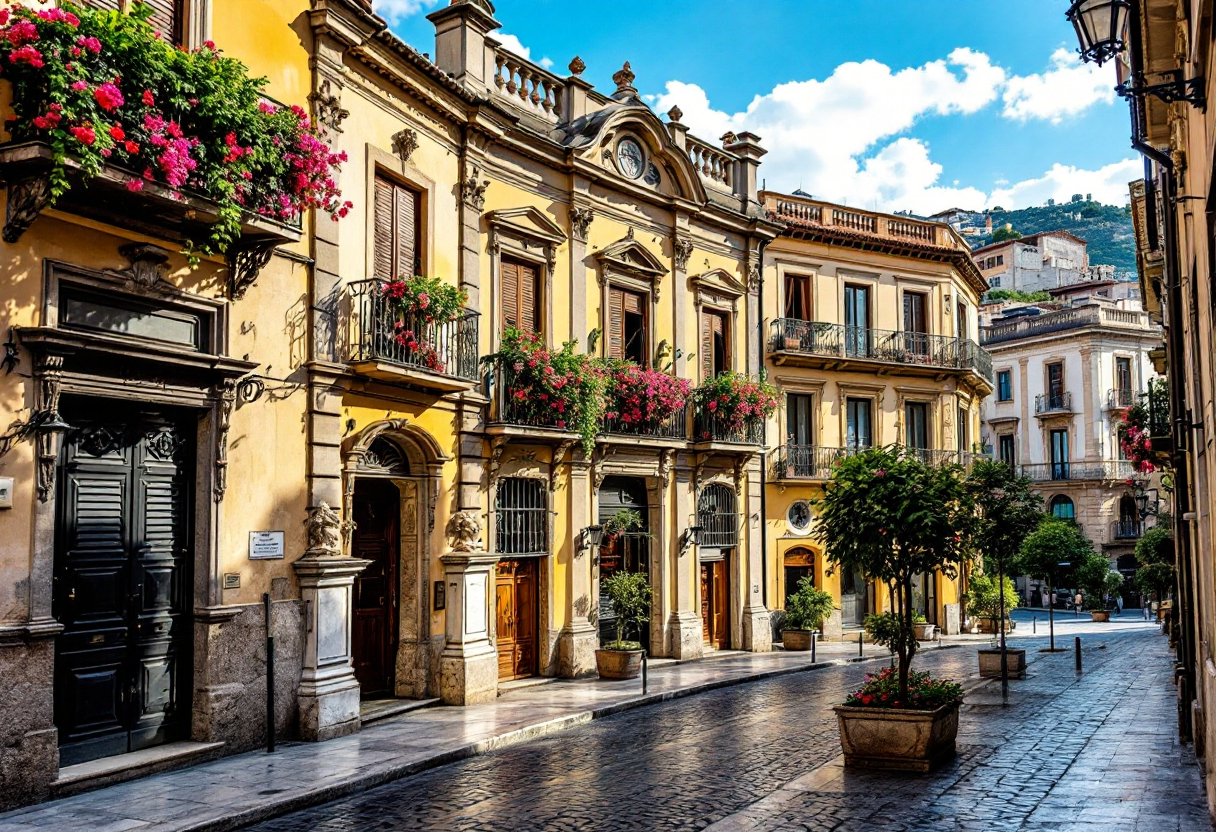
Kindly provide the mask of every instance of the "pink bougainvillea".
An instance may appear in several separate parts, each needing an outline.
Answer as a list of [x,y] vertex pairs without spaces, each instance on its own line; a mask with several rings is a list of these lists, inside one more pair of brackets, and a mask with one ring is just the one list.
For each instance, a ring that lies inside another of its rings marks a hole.
[[659,371],[645,369],[631,362],[611,362],[608,368],[609,377],[607,418],[627,428],[642,429],[657,427],[685,406],[692,392],[691,382]]

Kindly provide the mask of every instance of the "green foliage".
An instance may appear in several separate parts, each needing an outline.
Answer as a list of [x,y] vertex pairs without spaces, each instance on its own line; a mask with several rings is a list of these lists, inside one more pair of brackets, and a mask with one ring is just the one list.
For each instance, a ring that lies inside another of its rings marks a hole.
[[839,571],[854,571],[893,587],[896,627],[889,645],[899,658],[901,689],[905,693],[910,664],[917,647],[913,625],[912,577],[939,573],[954,578],[961,563],[969,560],[974,507],[959,466],[928,466],[903,448],[874,448],[839,461],[821,499],[815,500],[821,514],[814,535],[824,544],[826,557]]
[[[969,616],[997,619],[1001,617],[1000,596],[997,589],[997,575],[973,574],[968,582],[968,601],[967,608]],[[1012,578],[1005,577],[1003,581],[1005,617],[1019,605],[1019,599]]]
[[1029,576],[1050,581],[1056,586],[1061,577],[1083,563],[1093,552],[1093,547],[1079,526],[1071,522],[1050,517],[1045,519],[1024,541],[1021,551],[1021,569]]
[[743,374],[734,372],[724,372],[702,382],[693,393],[694,400],[699,408],[719,419],[732,431],[742,429],[746,424],[767,419],[775,412],[779,402],[777,389],[764,379],[753,379]]
[[1023,235],[1019,232],[1011,228],[1000,227],[996,229],[992,236],[992,242],[997,243],[1012,240],[1021,239]]
[[1009,301],[1030,303],[1043,302],[1049,302],[1053,299],[1049,292],[1044,291],[1034,292],[1024,292],[1019,290],[999,289],[991,289],[985,295],[985,302]]
[[627,628],[632,627],[636,634],[648,620],[651,600],[651,590],[646,574],[641,572],[633,573],[621,571],[602,579],[600,583],[600,590],[609,598],[616,621],[616,641],[606,645],[608,649],[641,650],[640,642],[624,640]]
[[1137,587],[1142,593],[1155,595],[1158,601],[1164,600],[1175,583],[1177,575],[1175,566],[1176,556],[1174,539],[1171,527],[1159,517],[1157,525],[1145,531],[1135,548],[1135,556],[1140,565],[1134,579]]
[[962,689],[960,685],[949,680],[931,678],[928,673],[918,672],[910,674],[905,686],[892,668],[885,668],[875,674],[868,674],[861,688],[847,697],[843,705],[851,707],[860,707],[931,711],[944,706],[956,705],[962,702]]
[[1033,488],[1029,478],[1017,475],[1011,466],[992,460],[981,459],[976,461],[966,480],[966,485],[976,506],[976,518],[973,533],[973,543],[978,553],[982,555],[987,571],[1012,575],[1019,573],[1018,560],[1024,541],[1043,521],[1042,498]]
[[1082,590],[1088,609],[1100,611],[1106,609],[1107,579],[1112,572],[1109,558],[1100,552],[1092,551],[1074,565],[1075,583]]
[[785,614],[782,624],[784,629],[795,630],[814,630],[819,628],[834,608],[832,594],[815,587],[810,576],[804,576],[799,581],[795,592],[786,599]]
[[[1087,241],[1090,262],[1097,264],[1113,264],[1120,275],[1133,276],[1136,268],[1134,231],[1128,206],[1106,205],[1093,201],[1049,206],[1039,206],[1008,211],[1000,207],[993,208],[990,212],[995,227],[999,228],[1009,223],[1026,235],[1057,230],[1065,230]],[[991,236],[968,239],[974,248],[994,242]]]
[[607,537],[614,537],[621,534],[642,529],[645,521],[639,511],[624,508],[619,510],[604,523],[604,532]]
[[[896,646],[899,642],[901,635],[899,618],[892,612],[867,615],[864,621],[864,628],[873,643],[895,650]],[[913,624],[918,623],[913,620]]]

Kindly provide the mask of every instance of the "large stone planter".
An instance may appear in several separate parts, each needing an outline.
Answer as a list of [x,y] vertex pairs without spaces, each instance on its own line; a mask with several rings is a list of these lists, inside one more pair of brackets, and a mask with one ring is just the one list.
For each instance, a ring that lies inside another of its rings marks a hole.
[[[980,633],[989,634],[996,634],[999,632],[998,619],[991,617],[978,617],[977,620]],[[1009,632],[1013,631],[1015,624],[1010,618],[1005,618],[1005,632]]]
[[[997,647],[978,650],[980,677],[985,678],[1001,678],[1001,650]],[[1008,678],[1024,678],[1026,666],[1026,649],[1011,649],[1007,648],[1005,652]]]
[[782,640],[785,650],[790,651],[809,651],[811,648],[813,630],[782,630]]
[[846,767],[919,772],[926,774],[954,757],[958,723],[959,706],[955,704],[932,711],[917,711],[839,706],[835,708]]
[[934,639],[937,625],[925,623],[923,624],[914,624],[915,638],[919,641],[929,641]]
[[641,673],[643,650],[624,650],[599,649],[595,650],[597,670],[601,679],[624,680],[637,678]]
[[1092,620],[1095,622],[1109,622],[1110,618],[1110,611],[1091,611]]

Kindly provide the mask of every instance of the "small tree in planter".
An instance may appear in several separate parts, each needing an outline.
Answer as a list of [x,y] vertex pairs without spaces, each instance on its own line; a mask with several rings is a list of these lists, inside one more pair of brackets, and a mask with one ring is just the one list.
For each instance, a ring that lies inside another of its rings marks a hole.
[[1054,635],[1054,589],[1063,575],[1071,573],[1075,565],[1082,563],[1093,552],[1092,545],[1078,526],[1071,522],[1055,518],[1047,518],[1025,540],[1022,547],[1021,560],[1023,570],[1032,577],[1048,582],[1049,610],[1050,651],[1055,652]]
[[1176,578],[1174,538],[1170,524],[1159,517],[1157,525],[1147,530],[1137,543],[1135,550],[1136,559],[1140,565],[1134,578],[1138,589],[1145,596],[1152,595],[1159,604],[1167,598],[1169,589],[1175,585]]
[[626,636],[631,626],[637,634],[648,620],[651,601],[651,588],[644,572],[633,573],[621,571],[601,580],[599,589],[609,598],[616,620],[616,639],[596,651],[597,668],[601,678],[624,679],[636,678],[640,672],[643,647],[639,641],[627,641]]
[[834,608],[832,595],[815,587],[811,576],[805,576],[799,580],[795,592],[787,597],[782,625],[783,644],[786,650],[809,650],[811,645],[811,633],[821,627],[824,620],[831,615]]
[[[1109,559],[1099,552],[1091,551],[1075,566],[1075,575],[1078,586],[1084,593],[1087,608],[1091,613],[1095,621],[1104,621],[1108,619],[1107,597],[1110,585],[1111,567]],[[1122,580],[1120,576],[1116,588],[1122,585]]]
[[[968,589],[968,614],[992,622],[992,633],[1003,635],[1009,624],[1008,614],[1018,606],[1019,599],[1012,578],[982,574],[973,574]],[[998,592],[998,583],[1003,587],[1003,592]]]
[[[958,466],[930,467],[901,448],[872,449],[840,461],[820,500],[820,519],[815,533],[834,568],[858,572],[893,587],[894,612],[882,616],[885,642],[899,659],[887,699],[875,698],[865,688],[836,709],[846,765],[927,771],[954,754],[961,692],[949,682],[931,682],[910,670],[916,648],[912,584],[914,576],[939,572],[953,578],[968,557],[973,507]],[[950,685],[949,695],[926,700],[922,695],[924,686]]]

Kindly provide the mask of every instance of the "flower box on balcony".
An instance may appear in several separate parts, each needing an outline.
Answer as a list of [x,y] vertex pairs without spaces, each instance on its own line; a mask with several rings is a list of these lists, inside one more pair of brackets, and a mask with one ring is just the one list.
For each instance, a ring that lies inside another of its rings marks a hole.
[[[150,182],[137,192],[126,185],[135,175],[115,165],[104,165],[98,174],[84,182],[79,161],[70,156],[64,161],[68,178],[73,184],[55,204],[54,208],[160,239],[178,242],[205,239],[218,219],[220,206],[209,199]],[[0,179],[9,191],[2,237],[6,243],[16,244],[49,203],[53,151],[45,141],[0,144]],[[238,298],[253,281],[274,247],[301,240],[301,228],[245,212],[242,218],[240,239],[228,250],[229,261],[239,270],[233,276],[232,292]]]

